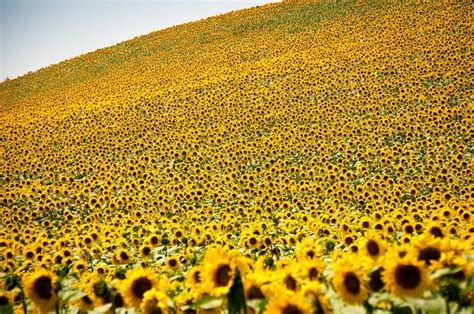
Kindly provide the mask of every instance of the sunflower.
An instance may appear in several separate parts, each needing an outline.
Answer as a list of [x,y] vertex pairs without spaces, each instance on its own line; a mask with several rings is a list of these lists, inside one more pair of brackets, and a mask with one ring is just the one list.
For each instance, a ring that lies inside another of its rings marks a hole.
[[413,256],[408,254],[403,257],[397,257],[394,254],[391,259],[386,259],[383,266],[384,270],[382,273],[382,279],[385,284],[388,291],[397,296],[402,297],[421,297],[428,286],[428,274],[423,262],[419,261]]
[[13,301],[11,295],[5,291],[0,291],[0,308],[1,306],[12,305],[13,303]]
[[227,294],[234,281],[237,269],[237,264],[236,257],[231,253],[219,248],[210,248],[205,255],[202,266],[202,275],[203,285],[202,283],[203,290],[213,296],[221,296]]
[[201,268],[198,266],[194,266],[196,267],[191,268],[187,274],[186,277],[187,278],[186,282],[190,284],[192,288],[198,289],[198,288],[202,282],[201,273]]
[[359,240],[359,249],[358,251],[362,254],[367,256],[376,261],[385,253],[385,244],[379,235],[372,233],[367,233],[364,237]]
[[308,300],[310,300],[313,308],[313,314],[319,314],[332,313],[332,308],[328,298],[324,294],[324,290],[322,285],[318,282],[314,281],[310,281],[305,283],[302,288],[302,293],[304,297]]
[[306,302],[305,298],[302,294],[296,293],[286,290],[284,290],[270,298],[264,313],[269,314],[279,314],[277,313],[286,314],[308,314],[313,313],[310,303]]
[[325,265],[324,261],[319,258],[317,258],[310,260],[306,260],[301,263],[301,269],[302,273],[305,277],[311,281],[319,280],[322,273],[324,269]]
[[26,277],[24,283],[25,291],[25,295],[39,308],[41,312],[47,312],[53,310],[55,306],[57,299],[56,291],[57,279],[56,275],[49,271],[44,269],[39,269],[34,272]]
[[438,237],[434,237],[429,234],[427,234],[413,239],[412,244],[415,250],[416,255],[418,260],[424,262],[427,267],[432,266],[432,262],[440,260],[442,253],[446,252],[446,248],[445,241]]
[[367,298],[367,291],[363,283],[364,272],[362,271],[362,267],[357,265],[350,258],[350,256],[345,256],[337,261],[334,266],[333,284],[338,294],[345,303],[352,304],[360,304]]
[[143,299],[145,292],[154,288],[158,288],[159,284],[155,274],[149,270],[143,269],[132,269],[127,271],[126,278],[119,283],[118,289],[124,299],[126,304],[133,307],[138,308]]
[[82,277],[82,283],[84,286],[84,290],[87,294],[90,299],[91,299],[95,306],[101,306],[110,302],[111,298],[110,292],[106,282],[103,277],[96,271],[90,273],[84,273]]
[[142,301],[140,305],[140,309],[143,314],[167,313],[168,304],[169,300],[165,292],[152,289],[144,293]]
[[253,272],[246,275],[243,281],[246,298],[247,300],[260,299],[264,299],[265,297],[264,291],[262,290],[262,286],[268,282],[268,278],[264,272],[258,271],[257,272]]

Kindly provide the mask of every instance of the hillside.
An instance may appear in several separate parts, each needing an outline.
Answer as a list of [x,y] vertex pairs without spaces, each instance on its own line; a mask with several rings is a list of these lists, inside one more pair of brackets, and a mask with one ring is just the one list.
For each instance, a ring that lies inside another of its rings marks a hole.
[[[66,61],[0,84],[0,273],[0,293],[17,311],[50,310],[70,304],[64,311],[84,311],[107,304],[137,308],[146,313],[214,307],[239,306],[243,294],[252,310],[272,313],[345,312],[419,309],[433,304],[412,302],[407,296],[438,300],[444,312],[444,297],[455,311],[472,304],[473,245],[472,38],[473,5],[468,1],[328,0],[324,1],[286,1],[243,10],[158,31]],[[49,279],[40,287],[48,293],[38,292],[38,278]],[[63,293],[78,296],[66,301]],[[59,281],[62,288],[50,290]],[[27,298],[21,297],[20,282]],[[154,294],[143,294],[154,286]]]

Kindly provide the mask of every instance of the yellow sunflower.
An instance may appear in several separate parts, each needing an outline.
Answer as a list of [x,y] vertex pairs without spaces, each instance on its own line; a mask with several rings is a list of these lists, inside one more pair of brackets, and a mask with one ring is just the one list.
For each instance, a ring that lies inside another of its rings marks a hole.
[[237,269],[237,264],[236,257],[231,253],[219,248],[210,248],[206,253],[202,265],[202,287],[205,292],[213,296],[219,296],[226,295],[233,283]]
[[25,295],[38,307],[41,312],[47,312],[53,310],[55,306],[57,299],[56,291],[55,291],[57,283],[57,278],[55,274],[47,270],[43,269],[39,269],[34,272],[25,278],[24,283]]
[[397,296],[402,297],[422,297],[424,292],[429,284],[428,274],[423,262],[418,260],[410,254],[397,258],[393,255],[394,258],[386,259],[383,266],[384,270],[382,273],[382,279],[385,284],[388,291]]
[[368,233],[359,240],[359,253],[369,257],[376,262],[385,252],[385,247],[386,247],[385,243],[380,236],[374,233]]
[[306,302],[305,298],[302,294],[296,293],[286,290],[285,290],[277,294],[269,300],[264,313],[267,314],[285,314],[289,313],[294,314],[308,314],[312,313],[312,308],[310,303]]
[[363,283],[364,273],[361,266],[359,266],[350,259],[350,256],[345,256],[337,261],[334,265],[333,283],[336,291],[343,301],[349,304],[362,304],[367,296],[367,290]]
[[167,295],[164,291],[160,291],[152,289],[144,293],[143,300],[140,305],[140,309],[143,314],[168,313],[168,305],[169,299]]
[[119,283],[118,288],[119,291],[123,297],[125,302],[127,306],[131,306],[137,308],[139,308],[142,301],[145,293],[153,288],[158,289],[159,287],[159,282],[155,274],[149,270],[140,268],[141,269],[132,269],[126,272],[126,279],[125,279]]
[[314,281],[310,281],[305,283],[302,288],[302,293],[305,298],[310,301],[313,308],[313,314],[319,314],[332,313],[333,311],[330,303],[328,297],[326,297],[324,291],[324,287],[318,282]]

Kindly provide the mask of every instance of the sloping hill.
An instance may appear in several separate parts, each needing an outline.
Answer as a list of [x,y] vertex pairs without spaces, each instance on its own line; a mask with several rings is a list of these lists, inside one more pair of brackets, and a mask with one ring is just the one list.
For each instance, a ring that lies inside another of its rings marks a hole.
[[[427,275],[446,267],[461,267],[465,279],[471,275],[472,229],[472,4],[468,1],[329,0],[325,1],[287,1],[235,12],[159,31],[71,59],[0,85],[0,142],[1,270],[18,275],[26,286],[45,274],[37,269],[42,265],[75,283],[74,288],[85,291],[96,307],[109,302],[112,294],[123,297],[127,306],[138,308],[144,293],[134,299],[134,279],[160,275],[160,288],[167,291],[177,309],[208,296],[224,297],[235,282],[237,267],[242,275],[247,299],[266,297],[268,311],[285,312],[292,303],[303,314],[308,308],[302,296],[314,290],[324,310],[334,306],[337,312],[356,311],[342,304],[359,304],[378,295],[369,280],[378,266],[378,278],[392,297],[421,296],[428,290],[438,296],[443,283],[429,284]],[[408,264],[421,273],[416,283],[394,274]],[[56,299],[39,304],[31,287],[27,292],[29,308],[54,306]],[[90,289],[102,275],[111,294],[100,295]],[[114,276],[122,279],[126,269],[147,265],[147,271],[129,271],[126,280],[111,282]],[[201,279],[193,282],[194,265],[200,265]],[[220,247],[203,256],[206,245]],[[391,299],[385,303],[394,308],[401,304]],[[461,294],[452,303],[466,302]]]

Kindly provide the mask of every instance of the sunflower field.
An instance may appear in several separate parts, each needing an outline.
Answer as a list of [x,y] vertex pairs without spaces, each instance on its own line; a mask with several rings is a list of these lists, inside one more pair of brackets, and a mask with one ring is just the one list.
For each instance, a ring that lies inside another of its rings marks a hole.
[[474,281],[473,80],[473,5],[472,1],[411,0],[298,0],[272,3],[162,30],[56,64],[0,84],[0,313],[248,313],[316,314],[328,313],[471,313],[474,305]]

